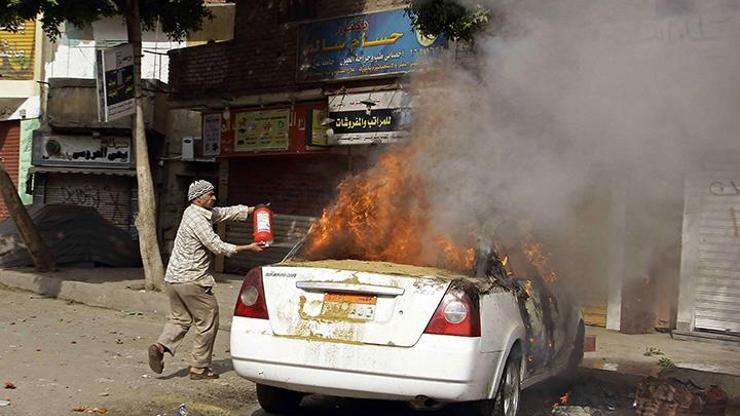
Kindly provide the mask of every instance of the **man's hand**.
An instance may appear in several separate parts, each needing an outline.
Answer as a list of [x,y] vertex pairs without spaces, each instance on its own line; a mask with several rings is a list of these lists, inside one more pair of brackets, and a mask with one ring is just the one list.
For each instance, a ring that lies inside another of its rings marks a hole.
[[[248,214],[250,214],[250,215],[254,212],[255,208],[256,207],[248,207]],[[269,201],[268,203],[260,204],[263,205],[269,208],[271,204]]]
[[264,250],[264,243],[262,242],[254,242],[247,245],[241,245],[237,246],[237,252],[249,251],[254,252],[260,252]]

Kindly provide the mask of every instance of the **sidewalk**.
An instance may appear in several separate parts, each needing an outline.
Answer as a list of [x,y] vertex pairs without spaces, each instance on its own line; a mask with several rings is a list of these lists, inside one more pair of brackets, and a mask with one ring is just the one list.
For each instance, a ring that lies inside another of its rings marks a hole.
[[[703,342],[675,340],[668,334],[627,335],[597,327],[587,327],[587,336],[596,336],[596,351],[586,353],[582,366],[592,373],[601,374],[605,377],[614,372],[639,378],[660,373],[691,380],[700,385],[718,384],[736,401],[740,401],[740,347],[732,347]],[[130,313],[161,316],[163,324],[168,312],[168,302],[165,294],[143,291],[143,269],[90,268],[86,269],[66,269],[51,273],[38,273],[30,269],[0,269],[0,285],[33,292],[42,295]],[[220,324],[223,331],[230,328],[233,307],[241,285],[241,276],[218,273],[215,291],[221,309]],[[658,363],[661,358],[673,364],[673,368],[665,369]]]
[[641,377],[658,375],[675,377],[684,380],[690,379],[697,384],[703,386],[714,384],[721,386],[733,400],[740,402],[740,347],[736,347],[697,341],[674,340],[670,334],[657,333],[634,335],[629,335],[596,327],[587,327],[586,336],[596,336],[596,351],[585,353],[582,367],[598,371],[617,372]]
[[[133,314],[141,314],[161,316],[164,321],[169,311],[169,304],[165,294],[157,292],[148,292],[144,290],[144,279],[143,268],[66,268],[52,273],[39,273],[30,267],[13,269],[0,269],[0,285],[32,292],[45,296],[81,303],[86,305],[123,311]],[[221,309],[220,326],[222,330],[230,329],[233,308],[242,282],[241,276],[230,274],[216,274],[217,284],[214,291]]]

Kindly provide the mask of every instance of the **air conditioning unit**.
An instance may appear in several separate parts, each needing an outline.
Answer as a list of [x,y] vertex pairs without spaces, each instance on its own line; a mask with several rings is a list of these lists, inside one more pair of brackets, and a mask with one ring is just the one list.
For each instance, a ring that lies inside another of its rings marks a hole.
[[193,161],[195,157],[194,137],[190,136],[186,136],[182,138],[182,143],[181,160],[188,161]]

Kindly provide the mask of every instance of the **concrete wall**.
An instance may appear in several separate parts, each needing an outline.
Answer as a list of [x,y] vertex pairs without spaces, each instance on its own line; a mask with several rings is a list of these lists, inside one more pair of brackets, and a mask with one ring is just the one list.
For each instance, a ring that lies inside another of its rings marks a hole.
[[[118,16],[98,20],[88,27],[80,28],[68,23],[63,25],[61,37],[54,43],[45,38],[46,52],[44,63],[47,78],[95,78],[95,49],[111,47],[127,41],[127,32],[123,20]],[[235,5],[231,4],[216,4],[207,6],[214,16],[213,20],[205,20],[201,31],[195,32],[185,41],[173,41],[158,28],[143,33],[142,52],[142,78],[159,80],[167,84],[169,75],[169,59],[167,52],[172,49],[185,47],[193,42],[204,43],[209,40],[227,40],[233,37]]]
[[[46,41],[45,68],[47,78],[78,78],[95,79],[95,49],[111,47],[127,41],[127,32],[121,18],[117,17],[98,20],[88,28],[79,28],[68,23],[63,25],[61,37],[56,42]],[[157,79],[165,83],[168,81],[169,59],[166,52],[172,49],[185,46],[185,42],[174,42],[158,30],[143,33],[142,78]]]
[[[125,117],[106,123],[98,123],[97,89],[95,79],[74,78],[70,79],[64,78],[60,79],[52,78],[49,82],[49,92],[47,96],[47,113],[49,125],[56,128],[103,128],[118,128],[129,129],[131,124],[130,117]],[[153,129],[163,134],[166,132],[167,103],[164,88],[157,80],[145,80],[146,84],[145,104],[145,121],[147,128]]]

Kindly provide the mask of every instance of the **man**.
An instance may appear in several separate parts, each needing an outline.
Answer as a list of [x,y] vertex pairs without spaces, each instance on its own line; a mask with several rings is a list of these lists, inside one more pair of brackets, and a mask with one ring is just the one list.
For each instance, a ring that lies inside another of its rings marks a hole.
[[156,373],[162,373],[164,365],[164,352],[174,354],[188,330],[194,325],[196,332],[193,342],[192,361],[190,368],[190,378],[194,380],[215,379],[220,377],[210,369],[213,348],[219,324],[219,308],[213,289],[215,282],[212,272],[212,256],[209,251],[218,255],[230,256],[245,251],[259,252],[263,250],[261,243],[253,243],[246,245],[235,245],[222,241],[213,229],[213,224],[224,221],[245,221],[254,208],[241,205],[229,207],[214,207],[216,200],[213,184],[203,180],[197,180],[190,185],[188,192],[189,207],[185,209],[175,240],[173,249],[165,276],[166,290],[170,303],[170,316],[157,342],[149,347],[148,354],[150,368]]

